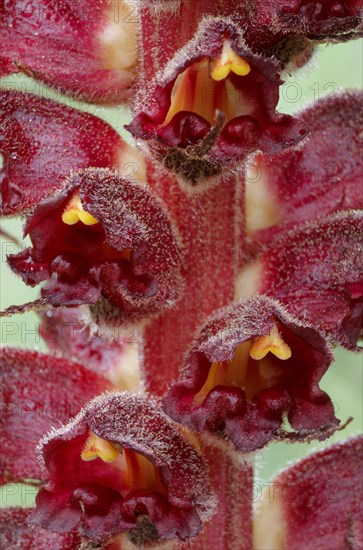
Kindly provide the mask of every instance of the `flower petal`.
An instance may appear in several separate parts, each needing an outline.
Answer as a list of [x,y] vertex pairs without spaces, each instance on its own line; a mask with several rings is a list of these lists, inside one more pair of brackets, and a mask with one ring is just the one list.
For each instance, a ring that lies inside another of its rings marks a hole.
[[132,83],[136,61],[136,19],[133,13],[133,6],[122,0],[113,5],[106,0],[85,3],[81,0],[73,0],[67,3],[47,0],[29,0],[25,3],[21,0],[2,3],[0,25],[3,49],[0,60],[8,71],[11,63],[13,72],[24,72],[65,93],[86,101],[97,102],[119,103],[125,99]]
[[24,480],[28,478],[39,479],[43,478],[35,453],[36,446],[40,438],[53,426],[57,426],[79,411],[85,402],[107,389],[113,389],[109,382],[78,364],[67,361],[61,358],[26,350],[5,347],[2,351],[1,368],[2,387],[1,404],[1,435],[3,455],[1,469],[1,482]]
[[[22,277],[25,282],[33,286],[44,280],[49,281],[42,289],[42,296],[55,306],[75,306],[103,301],[100,305],[103,310],[117,308],[122,310],[124,317],[135,319],[153,315],[174,303],[180,290],[180,256],[178,242],[164,207],[157,197],[143,186],[119,177],[108,170],[90,169],[77,173],[69,178],[63,191],[55,197],[41,203],[27,222],[25,230],[30,236],[34,246],[8,258],[11,268]],[[50,279],[51,274],[57,275],[56,279]]]
[[1,193],[1,215],[14,214],[36,206],[39,201],[60,188],[63,180],[72,171],[91,166],[117,168],[122,159],[122,155],[130,148],[107,123],[92,115],[71,108],[48,99],[29,94],[2,90],[0,94],[0,120],[3,130],[0,140],[0,152],[3,158],[3,164],[0,169]]
[[[37,498],[37,507],[32,516],[32,521],[54,532],[67,532],[77,525],[81,535],[96,542],[105,542],[120,532],[129,531],[131,539],[147,542],[149,538],[171,539],[177,536],[182,539],[195,536],[199,531],[203,522],[211,513],[210,495],[202,458],[176,428],[167,416],[158,409],[151,399],[125,393],[113,393],[99,397],[89,403],[77,417],[65,427],[54,431],[44,438],[40,446],[40,455],[49,473],[50,483],[41,490]],[[111,458],[108,454],[109,448],[116,452]]]
[[245,43],[240,28],[227,19],[208,17],[202,21],[194,38],[179,50],[157,78],[153,87],[141,90],[135,108],[135,117],[127,128],[135,137],[146,141],[151,152],[171,170],[180,175],[192,184],[220,173],[223,168],[230,167],[250,153],[259,149],[270,153],[279,151],[300,141],[306,134],[306,129],[291,117],[275,112],[279,96],[279,87],[282,83],[279,74],[281,68],[278,62],[254,54]]
[[107,323],[98,326],[93,319],[87,306],[81,306],[77,308],[63,308],[47,310],[41,314],[40,334],[51,351],[60,352],[71,360],[78,361],[87,368],[99,374],[107,379],[120,390],[139,390],[141,386],[138,345],[141,341],[141,334],[135,326],[125,327],[115,327]]
[[300,226],[293,230],[284,232],[263,251],[258,259],[261,270],[261,277],[257,291],[275,297],[285,305],[291,313],[326,333],[332,341],[351,349],[357,350],[357,342],[362,329],[363,297],[363,215],[361,211],[348,211],[320,219],[314,223]]
[[312,39],[337,42],[338,41],[344,41],[361,36],[362,30],[361,24],[362,8],[363,4],[361,0],[346,0],[343,2],[332,0],[317,3],[310,0],[286,0],[282,2],[271,3],[267,10],[262,0],[259,0],[260,8],[259,13],[269,13],[270,20],[274,19],[274,27],[280,30],[284,33],[293,31],[296,34],[302,34]]
[[320,548],[360,548],[363,543],[362,515],[361,460],[363,449],[363,438],[359,436],[312,454],[281,473],[269,485],[269,491],[265,492],[258,506],[255,521],[255,547],[264,550],[275,548],[288,548],[292,550],[302,550]]
[[[291,226],[342,210],[363,208],[362,180],[363,176],[363,160],[361,152],[363,141],[363,92],[351,92],[322,99],[303,112],[300,117],[301,122],[311,129],[308,138],[299,149],[272,156],[262,154],[254,157],[247,173],[246,200],[246,224],[249,234],[261,230],[253,236],[256,240],[270,240],[275,233]],[[261,207],[265,215],[261,217]]]
[[245,2],[240,2],[241,8],[235,10],[232,16],[234,20],[246,28],[246,40],[254,50],[264,54],[277,57],[285,65],[289,65],[293,68],[301,66],[310,59],[314,43],[327,42],[343,42],[362,36],[362,0],[352,0],[344,1],[326,0],[322,3],[309,0],[287,0],[271,1],[267,3],[263,0],[256,0],[251,11],[250,6],[246,7]]
[[80,542],[77,536],[70,534],[61,535],[52,533],[34,525],[27,525],[27,518],[32,510],[18,507],[10,507],[0,509],[0,542],[1,548],[6,549],[14,548],[26,550],[31,548],[35,550],[49,550],[50,547],[53,550],[78,550]]
[[[262,447],[273,438],[313,438],[324,439],[337,428],[338,422],[335,417],[331,400],[319,387],[319,382],[329,366],[332,358],[323,338],[315,331],[291,316],[279,303],[264,296],[259,296],[220,310],[202,329],[184,364],[181,380],[172,386],[164,401],[165,410],[174,419],[198,431],[208,431],[228,437],[238,450],[248,452]],[[283,420],[286,416],[293,431],[288,433],[283,427]]]

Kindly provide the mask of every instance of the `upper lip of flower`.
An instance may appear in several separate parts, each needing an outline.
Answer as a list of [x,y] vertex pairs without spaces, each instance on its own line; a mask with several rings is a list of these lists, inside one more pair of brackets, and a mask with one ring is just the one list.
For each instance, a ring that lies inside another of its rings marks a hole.
[[[0,152],[3,157],[3,164],[0,170],[1,192],[1,215],[16,214],[37,206],[40,200],[61,189],[64,178],[68,176],[70,171],[89,167],[114,168],[122,158],[122,154],[128,147],[118,134],[109,124],[97,117],[43,97],[11,90],[0,90],[0,122],[2,126],[0,141]],[[33,131],[29,132],[28,126],[31,119]]]
[[362,291],[363,269],[362,254],[363,216],[360,210],[339,212],[296,227],[290,230],[283,231],[263,250],[259,257],[262,273],[258,291],[274,297],[286,305],[291,313],[324,333],[333,344],[337,343],[355,351],[360,349],[357,342],[362,326],[362,313],[363,302]]
[[[1,438],[3,442],[3,454],[0,476],[2,483],[16,481],[24,483],[26,479],[45,480],[47,476],[40,468],[34,451],[39,439],[55,425],[60,422],[66,422],[71,416],[75,415],[86,402],[104,391],[115,389],[108,381],[98,374],[87,369],[81,365],[59,356],[54,356],[29,350],[3,347],[0,369],[3,384],[1,398]],[[26,393],[27,399],[23,400]]]
[[319,100],[300,113],[299,118],[310,130],[308,139],[298,148],[280,153],[276,155],[262,154],[255,155],[248,164],[246,172],[246,186],[245,209],[247,232],[253,235],[253,239],[266,241],[302,222],[314,221],[316,218],[350,209],[358,209],[363,207],[363,197],[360,184],[362,176],[363,164],[360,135],[363,135],[363,120],[361,109],[363,93],[359,90],[334,94]]
[[0,23],[3,47],[0,60],[5,66],[7,72],[24,72],[67,94],[92,102],[118,103],[125,100],[132,83],[137,57],[136,34],[136,21],[132,14],[132,6],[121,0],[117,3],[117,9],[108,2],[92,2],[85,4],[76,0],[66,5],[40,0],[35,4],[23,4],[17,0],[3,4]]

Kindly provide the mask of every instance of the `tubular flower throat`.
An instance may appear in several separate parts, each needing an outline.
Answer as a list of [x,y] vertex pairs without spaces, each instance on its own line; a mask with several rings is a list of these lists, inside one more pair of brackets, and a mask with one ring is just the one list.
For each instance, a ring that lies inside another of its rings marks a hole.
[[[209,431],[227,436],[239,450],[247,452],[262,447],[273,438],[297,439],[302,438],[325,438],[336,429],[338,422],[334,416],[332,403],[327,395],[319,389],[318,383],[330,364],[331,357],[323,338],[317,333],[286,313],[279,303],[264,296],[260,296],[223,309],[202,328],[196,344],[189,353],[179,382],[174,384],[164,400],[165,410],[176,420],[198,431]],[[292,431],[282,428],[285,418],[289,421]]]
[[283,366],[280,362],[291,358],[292,354],[290,347],[284,341],[280,334],[279,330],[275,321],[273,321],[272,327],[268,335],[259,336],[254,339],[238,345],[231,360],[212,363],[205,383],[194,399],[195,404],[199,405],[204,403],[210,391],[219,386],[235,387],[244,390],[247,399],[250,403],[258,391],[271,387],[275,379],[283,375]]
[[[223,167],[230,167],[256,149],[272,152],[280,150],[301,140],[306,134],[306,129],[288,116],[276,112],[279,86],[283,83],[279,77],[280,66],[277,61],[254,55],[244,41],[239,29],[229,21],[218,18],[204,18],[194,39],[175,55],[156,84],[151,94],[145,98],[140,91],[140,100],[135,109],[135,117],[127,128],[136,137],[147,141],[151,150],[166,166],[194,184],[198,181],[220,173]],[[145,103],[150,105],[146,112]]]
[[64,428],[54,431],[41,442],[40,450],[49,475],[49,483],[42,488],[37,498],[37,509],[32,513],[31,521],[51,531],[63,533],[77,528],[80,535],[96,543],[103,543],[123,532],[128,532],[131,539],[146,543],[157,539],[188,538],[198,533],[204,519],[211,513],[202,504],[209,495],[206,474],[201,457],[162,412],[149,400],[144,397],[117,392],[99,397],[88,403],[81,413]]
[[[167,216],[160,201],[140,186],[115,176],[111,171],[91,169],[77,173],[69,179],[67,187],[55,197],[41,203],[28,219],[25,230],[30,236],[33,246],[9,258],[10,267],[22,277],[26,283],[33,286],[42,281],[48,281],[42,290],[42,298],[57,306],[75,306],[83,304],[95,304],[101,297],[123,311],[124,315],[132,318],[153,314],[172,302],[177,297],[179,278],[179,252],[177,242]],[[153,226],[151,236],[148,225],[152,220]]]

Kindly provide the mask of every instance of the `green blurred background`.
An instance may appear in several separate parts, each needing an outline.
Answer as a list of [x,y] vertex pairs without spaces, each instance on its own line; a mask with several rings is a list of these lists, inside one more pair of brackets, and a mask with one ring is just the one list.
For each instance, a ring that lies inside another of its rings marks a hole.
[[[281,91],[279,111],[291,114],[295,113],[311,102],[325,95],[335,93],[343,89],[363,89],[363,40],[358,40],[350,43],[325,46],[319,46],[313,60],[298,73],[286,78],[286,82]],[[343,422],[350,416],[355,417],[345,430],[334,435],[329,442],[336,441],[361,432],[363,420],[362,401],[363,377],[362,356],[337,350],[335,364],[331,367],[321,383],[321,387],[330,395],[334,403],[337,415]],[[89,105],[69,100],[26,77],[16,75],[3,79],[3,86],[20,91],[35,93],[67,103],[105,119],[121,133],[124,138],[131,142],[130,136],[122,127],[129,119],[129,113],[123,108],[112,108]],[[257,454],[257,476],[255,488],[255,499],[259,498],[260,492],[267,481],[283,467],[312,450],[325,447],[328,442],[311,444],[272,444],[265,450]],[[38,290],[28,288],[10,272],[6,265],[6,254],[18,252],[19,247],[5,238],[1,238],[1,286],[0,291],[1,309],[13,304],[20,304],[38,297]],[[37,334],[38,319],[35,314],[30,313],[1,320],[1,343],[45,350],[44,345]],[[30,487],[10,485],[3,490],[2,501],[5,506],[17,504],[28,505],[34,501],[35,489]],[[10,219],[2,222],[2,229],[21,239],[22,219]]]

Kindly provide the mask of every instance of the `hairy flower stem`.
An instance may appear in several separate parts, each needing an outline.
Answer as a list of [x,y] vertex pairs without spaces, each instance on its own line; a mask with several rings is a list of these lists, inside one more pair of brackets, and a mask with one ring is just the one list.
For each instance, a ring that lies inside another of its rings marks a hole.
[[239,207],[241,185],[237,177],[231,174],[220,177],[214,186],[198,193],[189,194],[185,189],[180,188],[176,179],[161,169],[154,169],[148,180],[157,193],[162,196],[180,233],[183,251],[183,258],[182,262],[185,287],[181,298],[174,307],[146,326],[144,350],[146,388],[156,395],[163,395],[172,381],[177,378],[184,356],[191,344],[200,325],[218,308],[227,304],[233,299],[236,271],[238,263],[236,242],[239,242],[242,222]]
[[[233,300],[234,283],[238,262],[236,243],[241,241],[243,224],[240,205],[242,186],[237,176],[230,174],[219,178],[217,184],[198,193],[190,194],[180,187],[176,179],[162,170],[153,168],[148,180],[157,193],[161,195],[178,227],[182,241],[184,256],[183,265],[185,288],[181,298],[174,308],[157,318],[146,327],[144,337],[144,371],[147,390],[161,396],[177,376],[185,354],[193,341],[197,329],[213,311]],[[252,469],[250,465],[242,461],[230,447],[209,436],[201,442],[218,498],[217,511],[195,542],[186,543],[185,548],[207,549],[212,547],[218,550],[232,547],[236,550],[249,550],[251,546],[250,519],[251,513]]]
[[231,548],[235,550],[252,550],[252,532],[251,525],[253,494],[253,468],[248,462],[241,459],[241,455],[237,455],[228,445],[209,436],[205,436],[202,440],[203,452],[206,457],[206,461],[217,491],[218,500],[216,513],[206,525],[198,538],[187,546],[190,550],[208,550],[212,548],[216,550],[223,550]]

